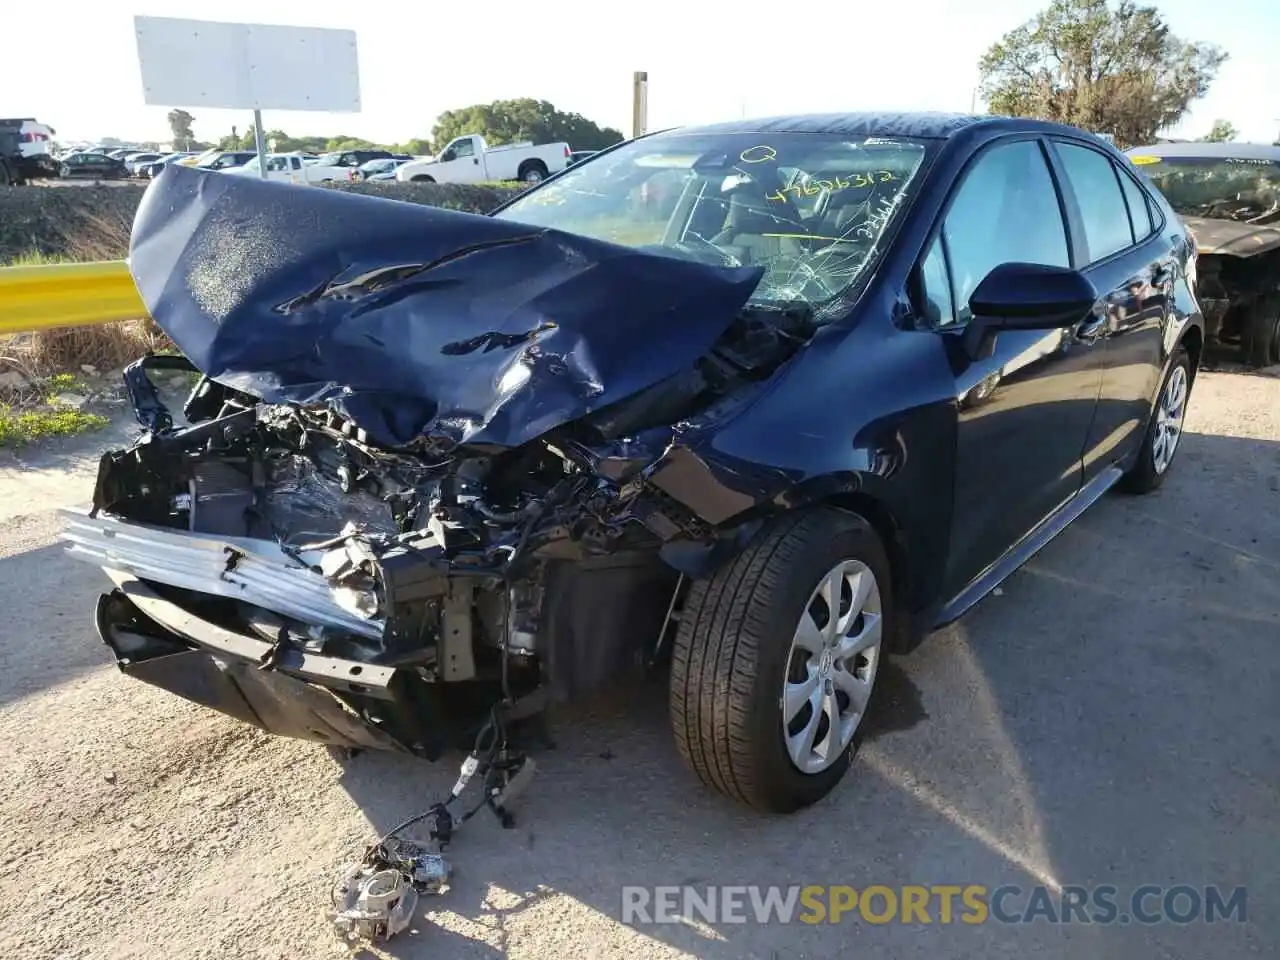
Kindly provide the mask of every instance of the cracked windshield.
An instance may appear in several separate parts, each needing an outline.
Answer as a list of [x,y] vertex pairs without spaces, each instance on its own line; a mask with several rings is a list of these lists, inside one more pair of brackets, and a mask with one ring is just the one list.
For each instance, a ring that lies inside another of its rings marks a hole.
[[1179,157],[1135,157],[1134,161],[1147,175],[1180,215],[1234,220],[1258,224],[1280,222],[1280,163],[1268,160]]
[[794,134],[763,138],[759,134],[656,138],[634,142],[569,172],[511,205],[499,217],[568,231],[642,250],[683,257],[715,265],[763,267],[765,273],[751,300],[759,305],[803,304],[817,309],[852,293],[879,256],[883,237],[911,196],[927,150],[923,141]]

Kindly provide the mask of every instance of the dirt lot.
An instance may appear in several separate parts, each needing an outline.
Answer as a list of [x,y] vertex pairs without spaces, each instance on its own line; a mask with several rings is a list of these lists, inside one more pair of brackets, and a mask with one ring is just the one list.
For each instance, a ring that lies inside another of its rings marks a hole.
[[[1168,483],[1151,498],[1107,497],[972,614],[881,674],[891,701],[852,774],[829,800],[795,818],[769,819],[744,812],[700,789],[680,766],[669,734],[661,685],[558,721],[558,748],[538,756],[541,771],[513,832],[478,818],[456,839],[457,883],[388,953],[404,958],[583,957],[825,958],[854,955],[905,958],[1228,958],[1280,956],[1280,748],[1280,378],[1206,373],[1195,388],[1183,447]],[[97,570],[61,557],[54,509],[86,498],[100,438],[0,466],[0,771],[0,957],[310,958],[346,955],[324,925],[323,906],[334,871],[377,832],[446,792],[457,768],[366,754],[341,767],[319,746],[272,739],[118,675],[89,626],[90,602],[107,581]],[[619,921],[622,884],[850,884],[1117,885],[1124,896],[1139,884],[1248,886],[1248,922],[1139,925],[869,924],[624,927]]]

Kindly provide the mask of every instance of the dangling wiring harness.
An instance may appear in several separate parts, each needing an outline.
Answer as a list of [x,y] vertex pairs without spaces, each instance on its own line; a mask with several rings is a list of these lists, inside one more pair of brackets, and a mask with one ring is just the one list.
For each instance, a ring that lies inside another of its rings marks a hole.
[[[361,861],[345,868],[332,888],[332,921],[345,939],[384,942],[410,925],[420,894],[436,895],[446,890],[453,871],[443,854],[457,829],[487,805],[506,829],[514,826],[514,818],[507,806],[524,789],[536,769],[533,760],[509,749],[506,725],[508,700],[494,705],[462,767],[448,798],[401,822],[368,847]],[[459,815],[453,809],[475,776],[482,776],[483,786],[481,798]],[[428,845],[402,837],[403,831],[426,820],[431,822]]]

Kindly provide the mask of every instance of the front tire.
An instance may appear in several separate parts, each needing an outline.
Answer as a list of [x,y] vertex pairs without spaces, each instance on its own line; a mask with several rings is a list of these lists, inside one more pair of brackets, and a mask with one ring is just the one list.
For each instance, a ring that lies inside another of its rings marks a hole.
[[1179,344],[1156,399],[1137,461],[1123,479],[1121,486],[1129,492],[1141,494],[1151,492],[1161,485],[1171,466],[1180,443],[1192,382],[1192,375],[1189,356],[1185,346]]
[[[840,509],[822,508],[774,520],[738,556],[709,579],[694,584],[685,604],[673,649],[670,685],[670,715],[680,755],[703,783],[736,800],[765,811],[785,813],[813,804],[828,794],[845,775],[866,731],[865,716],[873,706],[874,683],[886,638],[893,636],[893,600],[889,563],[879,538],[865,519]],[[833,617],[830,598],[838,597]]]

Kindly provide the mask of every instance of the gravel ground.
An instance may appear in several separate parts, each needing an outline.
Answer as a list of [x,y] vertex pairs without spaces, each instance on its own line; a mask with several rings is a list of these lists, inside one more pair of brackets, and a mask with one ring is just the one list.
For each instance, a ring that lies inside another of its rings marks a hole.
[[[1206,372],[1194,391],[1184,444],[1168,483],[1151,498],[1106,497],[973,613],[882,673],[890,698],[854,770],[834,796],[794,818],[766,818],[747,813],[702,790],[679,765],[666,724],[662,686],[642,687],[557,722],[557,748],[539,755],[540,772],[511,832],[482,817],[469,824],[451,849],[460,871],[449,894],[426,902],[412,933],[392,942],[384,954],[401,958],[584,957],[827,958],[858,953],[899,958],[1234,958],[1279,955],[1280,781],[1280,379]],[[0,649],[0,955],[27,958],[324,958],[350,955],[325,926],[323,910],[332,876],[377,832],[446,792],[456,768],[367,753],[340,765],[316,745],[274,739],[118,675],[87,621],[91,602],[107,581],[97,570],[61,556],[54,509],[87,498],[100,437],[0,463],[0,606],[7,620]],[[625,926],[619,922],[622,884],[1013,884],[1248,885],[1248,923],[1100,926],[916,924]]]

